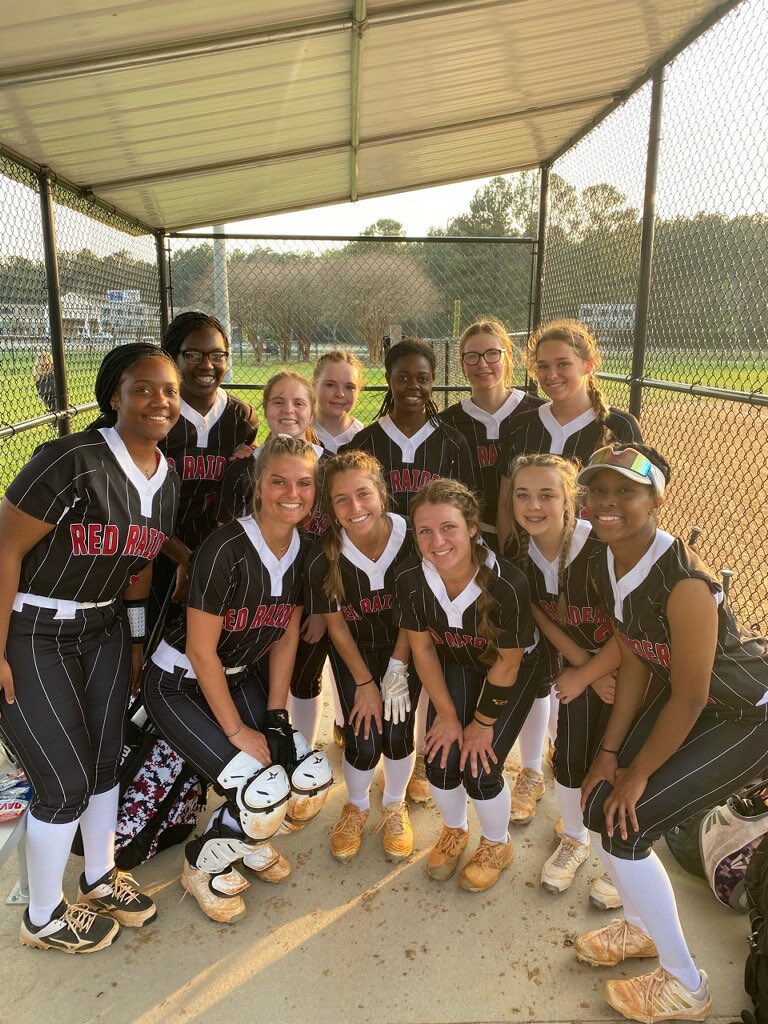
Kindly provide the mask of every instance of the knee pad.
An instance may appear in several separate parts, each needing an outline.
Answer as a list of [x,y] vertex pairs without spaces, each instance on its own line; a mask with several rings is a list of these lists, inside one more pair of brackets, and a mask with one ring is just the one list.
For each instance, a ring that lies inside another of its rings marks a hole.
[[226,792],[237,812],[242,829],[246,836],[259,840],[268,839],[278,831],[285,817],[291,789],[285,769],[278,765],[266,766],[250,755],[242,751],[225,766],[217,780]]
[[326,801],[333,779],[331,767],[326,756],[321,751],[311,749],[304,736],[298,732],[294,732],[294,742],[297,760],[290,777],[290,795],[288,799],[286,819],[282,831],[296,831],[317,815]]

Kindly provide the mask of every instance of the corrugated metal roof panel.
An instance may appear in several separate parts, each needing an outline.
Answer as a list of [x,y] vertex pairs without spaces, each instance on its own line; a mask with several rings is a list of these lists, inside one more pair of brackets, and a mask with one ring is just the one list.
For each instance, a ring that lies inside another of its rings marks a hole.
[[168,228],[224,222],[233,219],[386,193],[528,167],[548,159],[705,19],[724,12],[732,4],[705,0],[459,0],[416,4],[413,0],[371,0],[361,32],[357,170],[353,173],[353,0],[263,0],[259,3],[158,0],[143,5],[129,0],[5,1],[0,56],[0,142],[147,222]]

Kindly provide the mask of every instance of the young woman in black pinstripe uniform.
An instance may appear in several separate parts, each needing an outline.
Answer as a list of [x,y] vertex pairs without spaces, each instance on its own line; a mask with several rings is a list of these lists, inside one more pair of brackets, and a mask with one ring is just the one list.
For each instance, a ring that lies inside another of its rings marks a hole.
[[695,966],[682,933],[670,881],[652,846],[665,832],[703,808],[713,805],[764,773],[768,765],[768,639],[742,634],[718,581],[693,550],[657,527],[656,517],[672,473],[665,459],[651,448],[638,444],[608,446],[596,452],[578,480],[588,488],[587,511],[597,533],[607,546],[594,561],[594,576],[602,601],[612,618],[621,653],[614,704],[598,753],[583,784],[584,817],[596,847],[624,902],[624,919],[574,940],[577,957],[595,966],[613,965],[629,957],[659,957],[660,967],[647,976],[607,982],[604,993],[612,1006],[630,1019],[651,1022],[670,1019],[704,1020],[711,1011],[706,975]]
[[[172,360],[151,344],[119,346],[104,357],[94,387],[102,415],[92,428],[46,443],[8,487],[0,509],[0,652],[0,726],[35,788],[27,823],[30,904],[22,921],[20,939],[27,946],[75,953],[96,951],[112,943],[121,924],[138,927],[155,917],[155,908],[129,875],[114,869],[114,840],[119,792],[117,773],[131,681],[138,682],[143,655],[151,563],[161,546],[173,534],[179,498],[179,479],[156,448],[179,416],[179,374]],[[85,861],[77,904],[67,904],[62,893],[63,873],[78,824],[82,833]]]

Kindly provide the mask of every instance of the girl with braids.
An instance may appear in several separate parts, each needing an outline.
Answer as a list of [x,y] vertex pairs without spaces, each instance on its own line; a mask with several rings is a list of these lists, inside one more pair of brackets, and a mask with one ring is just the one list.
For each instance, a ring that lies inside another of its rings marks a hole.
[[[385,356],[385,371],[388,388],[376,422],[360,431],[342,450],[355,449],[369,452],[380,462],[394,512],[407,517],[410,504],[418,491],[434,477],[458,479],[474,490],[476,486],[473,463],[467,441],[460,432],[440,419],[432,394],[436,363],[434,352],[429,344],[417,338],[406,338],[389,348]],[[422,749],[426,725],[427,694],[423,694],[416,718],[417,761],[407,795],[417,803],[430,799]]]
[[[255,465],[253,514],[216,529],[198,548],[192,558],[186,620],[172,625],[152,656],[144,686],[148,710],[163,737],[227,798],[224,806],[213,815],[204,833],[186,844],[181,885],[194,896],[204,914],[214,921],[233,924],[247,913],[242,893],[249,885],[234,865],[239,862],[264,881],[278,883],[291,873],[287,861],[266,841],[278,831],[287,813],[295,828],[316,814],[331,782],[327,761],[292,730],[285,708],[296,650],[303,597],[304,558],[309,542],[296,528],[314,505],[317,456],[311,446],[300,438],[278,437],[267,440]],[[299,795],[298,777],[303,777],[305,794]],[[313,776],[304,778],[309,757]]]
[[497,557],[479,538],[480,510],[476,497],[462,483],[449,480],[432,481],[412,501],[413,529],[420,554],[402,562],[396,577],[395,623],[406,631],[416,670],[429,698],[426,756],[430,791],[444,823],[440,837],[428,856],[427,871],[431,878],[444,881],[453,875],[468,841],[467,800],[471,798],[483,830],[479,845],[459,875],[459,886],[475,893],[490,888],[515,854],[508,833],[510,793],[503,775],[503,765],[534,698],[535,680],[529,664],[535,643],[530,594],[524,575],[509,561]]
[[[299,644],[291,685],[290,713],[293,722],[310,744],[314,744],[322,710],[320,697],[322,685],[322,671],[328,651],[325,625],[321,616],[308,614],[302,619]],[[325,455],[312,428],[317,410],[317,399],[313,385],[298,374],[290,371],[281,371],[269,379],[263,393],[263,409],[270,432],[269,440],[282,435],[303,440],[310,445],[318,459]],[[256,447],[252,457],[234,460],[227,469],[222,482],[216,517],[220,524],[249,516],[254,494],[254,472],[262,448]],[[320,536],[328,526],[324,518],[317,510],[312,510],[300,524],[301,531],[311,537]]]
[[498,456],[507,437],[522,415],[541,405],[544,401],[512,386],[517,359],[511,339],[504,325],[497,318],[487,317],[475,322],[464,331],[459,342],[459,354],[464,375],[471,386],[471,395],[441,413],[440,418],[458,430],[467,438],[473,461],[476,481],[481,484],[482,502],[482,533],[490,546],[497,550],[496,526],[499,479],[497,466]]
[[[531,589],[534,619],[544,637],[545,671],[554,680],[559,709],[554,759],[555,793],[561,814],[562,832],[558,848],[542,867],[541,884],[548,892],[561,893],[571,886],[578,868],[589,857],[589,835],[583,823],[580,789],[601,739],[614,694],[614,675],[620,661],[609,615],[599,601],[590,579],[590,562],[604,548],[588,522],[577,515],[576,465],[556,454],[518,455],[511,468],[512,496],[515,530],[507,550],[526,575]],[[605,907],[605,894],[613,888],[609,880],[598,880],[590,897],[594,904]],[[613,899],[610,906],[621,905]],[[569,666],[561,671],[563,661]]]
[[[155,918],[155,907],[130,875],[115,869],[114,844],[119,793],[117,774],[130,688],[139,682],[146,631],[146,604],[152,560],[175,527],[180,481],[157,449],[179,416],[179,374],[172,360],[152,344],[128,344],[106,353],[94,386],[101,416],[89,429],[47,442],[8,486],[0,510],[0,728],[34,787],[26,834],[30,903],[21,924],[20,941],[27,946],[76,953],[100,950],[113,942],[121,925],[139,927]],[[85,859],[77,903],[67,904],[62,891],[63,873],[78,825],[82,835]]]
[[318,402],[317,415],[313,428],[320,442],[328,453],[335,454],[341,446],[350,441],[364,426],[362,422],[351,415],[364,384],[362,365],[355,355],[345,350],[333,350],[322,355],[315,366],[313,380]]
[[221,386],[229,364],[230,343],[222,324],[215,318],[199,311],[178,314],[169,325],[162,343],[163,350],[175,361],[181,375],[181,416],[159,447],[181,479],[180,505],[174,543],[158,560],[153,577],[150,615],[152,624],[159,614],[173,574],[174,566],[166,555],[172,555],[179,565],[174,600],[182,600],[186,583],[186,570],[190,553],[216,526],[215,508],[220,482],[227,465],[240,444],[251,445],[255,440],[259,420],[253,408],[224,391]]
[[600,448],[578,478],[587,489],[587,511],[597,533],[606,546],[594,563],[595,586],[613,622],[621,654],[614,702],[601,745],[582,786],[584,817],[601,859],[623,899],[624,919],[574,939],[576,957],[594,966],[614,965],[630,957],[658,957],[661,965],[649,975],[607,982],[604,993],[611,1006],[630,1019],[649,1022],[671,1019],[704,1020],[713,1010],[705,974],[694,964],[681,929],[670,879],[652,848],[657,839],[684,820],[762,776],[768,766],[768,638],[743,634],[724,597],[719,580],[690,548],[657,526],[657,516],[672,474],[665,458],[649,446],[624,444]]
[[388,498],[379,463],[368,453],[351,450],[330,458],[324,469],[323,508],[331,524],[327,535],[311,551],[308,560],[307,608],[324,616],[331,641],[330,657],[340,694],[345,724],[345,747],[343,769],[349,797],[331,834],[331,852],[338,860],[347,861],[358,852],[369,811],[369,792],[376,766],[383,756],[384,768],[383,818],[376,830],[383,829],[383,848],[388,861],[402,860],[412,854],[413,838],[405,797],[415,758],[413,727],[420,686],[409,660],[406,636],[393,625],[391,610],[396,564],[413,550],[406,518],[387,512]]
[[[561,319],[543,325],[532,334],[527,345],[528,373],[537,380],[549,398],[548,402],[521,416],[506,439],[499,465],[501,472],[497,526],[501,552],[513,528],[510,470],[517,455],[545,452],[561,455],[584,464],[596,448],[610,440],[629,441],[642,440],[639,424],[629,413],[606,407],[594,374],[601,364],[597,341],[585,325],[575,320]],[[529,823],[544,792],[544,777],[542,771],[542,748],[549,723],[551,736],[556,731],[557,703],[551,695],[550,680],[543,677],[531,715],[520,734],[521,769],[513,791],[511,822],[517,826]]]

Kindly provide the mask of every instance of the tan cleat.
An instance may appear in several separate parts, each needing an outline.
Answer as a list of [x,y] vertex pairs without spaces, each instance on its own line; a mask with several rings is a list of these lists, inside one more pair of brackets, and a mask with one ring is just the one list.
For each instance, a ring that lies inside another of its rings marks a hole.
[[468,842],[469,834],[467,830],[451,828],[443,826],[437,842],[430,852],[427,863],[427,872],[430,878],[440,881],[448,880],[454,873]]
[[287,859],[270,843],[266,842],[258,847],[251,853],[244,856],[242,860],[243,867],[252,872],[261,880],[268,883],[279,884],[291,875],[291,866]]
[[639,928],[622,919],[614,919],[610,924],[599,929],[588,932],[576,937],[572,942],[578,959],[595,967],[614,966],[630,958],[646,958],[658,956],[655,945],[650,937]]
[[221,923],[233,924],[246,916],[246,906],[240,894],[250,885],[238,871],[232,868],[228,871],[217,874],[209,873],[190,865],[185,857],[184,865],[180,881],[183,888],[194,897],[204,914],[212,920]]
[[589,858],[590,842],[581,842],[564,834],[556,851],[544,864],[541,873],[541,885],[546,891],[557,894],[564,892],[569,888],[574,880],[577,869]]
[[605,998],[611,1006],[627,1018],[647,1024],[670,1020],[700,1021],[706,1019],[712,1013],[712,1002],[709,992],[707,975],[700,970],[700,984],[697,990],[691,991],[684,987],[679,980],[660,967],[650,974],[629,979],[608,981],[604,986]]
[[405,859],[412,854],[414,839],[407,805],[404,801],[383,806],[383,816],[373,832],[378,832],[383,829],[383,847],[386,860],[391,862]]
[[341,749],[344,749],[346,740],[344,729],[345,728],[334,721],[333,732],[333,737],[335,745]]
[[461,872],[459,878],[459,886],[469,892],[480,892],[488,889],[495,884],[501,873],[511,862],[514,856],[514,847],[509,837],[506,844],[492,842],[484,837],[481,837],[478,847]]
[[545,786],[543,774],[532,769],[523,768],[518,775],[511,796],[511,804],[510,823],[517,825],[523,825],[529,823],[535,815],[537,802],[544,796]]
[[607,873],[604,873],[592,882],[589,893],[589,901],[591,905],[597,909],[602,910],[617,909],[623,907],[623,901],[611,878]]
[[349,860],[357,854],[361,845],[363,830],[370,812],[361,810],[350,803],[344,803],[341,816],[331,832],[331,852],[336,859],[343,862]]
[[425,759],[423,754],[417,754],[412,774],[407,787],[407,796],[413,803],[425,803],[431,799],[431,792],[427,778],[426,772]]

